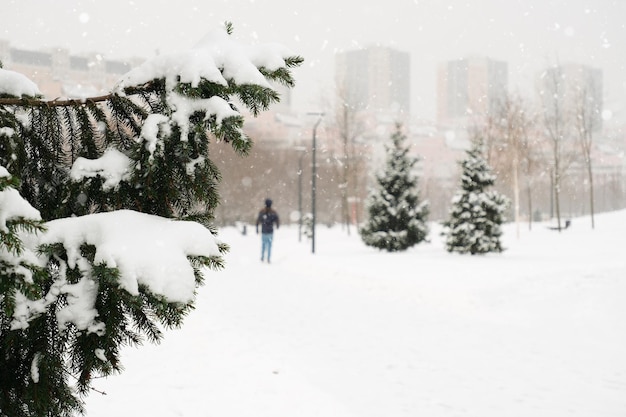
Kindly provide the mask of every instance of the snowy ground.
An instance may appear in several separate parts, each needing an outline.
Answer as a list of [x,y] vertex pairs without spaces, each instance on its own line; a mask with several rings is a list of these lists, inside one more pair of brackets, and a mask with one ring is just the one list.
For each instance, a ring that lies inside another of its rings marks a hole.
[[574,219],[572,227],[560,234],[536,224],[531,232],[524,225],[517,240],[513,224],[506,227],[505,253],[477,257],[447,254],[434,225],[430,244],[421,244],[404,253],[389,254],[365,247],[353,230],[351,237],[339,228],[319,227],[315,256],[306,240],[298,243],[297,228],[281,228],[275,236],[273,265],[260,264],[260,238],[253,233],[243,237],[235,228],[221,230],[220,237],[232,245],[225,271],[208,274],[206,285],[200,289],[197,309],[188,317],[182,329],[170,331],[161,345],[127,350],[122,358],[127,370],[122,375],[96,381],[95,387],[109,395],[91,394],[87,401],[88,417],[134,416],[299,417],[394,417],[398,416],[549,417],[575,416],[594,417],[626,417],[626,211],[597,216],[594,232],[588,219]]

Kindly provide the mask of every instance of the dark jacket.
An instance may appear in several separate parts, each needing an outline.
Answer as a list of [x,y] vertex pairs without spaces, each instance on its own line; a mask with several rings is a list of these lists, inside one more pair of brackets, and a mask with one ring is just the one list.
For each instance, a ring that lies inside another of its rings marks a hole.
[[273,233],[274,229],[274,223],[276,224],[276,228],[279,228],[279,217],[277,213],[270,207],[265,207],[259,212],[256,223],[256,230],[258,234],[259,224],[261,224],[261,233],[266,234]]

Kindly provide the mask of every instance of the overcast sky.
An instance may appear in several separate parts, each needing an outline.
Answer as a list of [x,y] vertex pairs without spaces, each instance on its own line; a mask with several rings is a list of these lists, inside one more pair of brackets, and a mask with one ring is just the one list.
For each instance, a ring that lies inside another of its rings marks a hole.
[[191,47],[209,30],[228,20],[233,22],[236,38],[252,42],[281,42],[305,59],[305,65],[295,71],[298,84],[294,93],[294,100],[300,111],[319,109],[321,95],[331,93],[335,52],[376,44],[393,47],[411,54],[413,111],[416,116],[433,119],[435,110],[435,76],[438,63],[471,55],[481,55],[509,62],[510,88],[527,92],[537,71],[553,62],[579,62],[602,69],[604,73],[606,106],[620,113],[626,94],[626,0],[325,0],[305,1],[283,0],[86,0],[0,0],[0,39],[10,40],[12,47],[35,49],[62,47],[73,53],[93,51],[102,53],[106,58],[145,57]]

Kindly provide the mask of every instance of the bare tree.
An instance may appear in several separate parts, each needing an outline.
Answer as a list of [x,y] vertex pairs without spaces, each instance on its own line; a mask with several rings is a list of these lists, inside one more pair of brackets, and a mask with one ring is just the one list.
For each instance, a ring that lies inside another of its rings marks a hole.
[[510,150],[510,164],[512,176],[511,180],[513,190],[514,212],[518,235],[519,237],[520,211],[520,193],[522,177],[525,178],[528,206],[529,230],[532,224],[532,187],[534,171],[536,161],[537,141],[532,134],[533,118],[528,107],[519,96],[507,95],[500,105],[499,112],[500,127],[504,139]]
[[519,143],[519,150],[521,157],[520,165],[525,179],[526,195],[527,199],[528,225],[530,231],[532,226],[534,212],[533,201],[533,190],[537,181],[538,172],[540,172],[541,150],[539,142],[539,134],[536,128],[536,124],[537,114],[525,113],[524,121],[525,127],[522,132]]
[[528,207],[529,229],[532,222],[532,197],[531,193],[534,171],[536,165],[537,143],[532,132],[533,120],[528,107],[521,97],[507,94],[487,116],[484,123],[473,132],[474,137],[482,140],[485,146],[486,161],[493,167],[495,173],[505,182],[510,184],[513,203],[514,217],[515,221],[518,226],[517,232],[519,235],[520,211],[520,194],[522,181],[525,181],[528,201]]
[[342,222],[345,226],[348,234],[350,234],[351,213],[350,204],[351,203],[349,193],[351,189],[354,193],[361,188],[360,179],[363,168],[363,164],[357,150],[357,146],[356,142],[359,136],[363,135],[364,127],[360,120],[358,111],[352,106],[347,98],[346,88],[340,86],[337,90],[337,100],[335,114],[335,121],[337,129],[337,133],[341,142],[340,172],[341,180],[340,188],[341,192],[341,216]]
[[576,129],[577,137],[581,150],[589,187],[589,198],[591,222],[592,230],[595,226],[594,215],[594,203],[593,170],[591,155],[592,149],[594,131],[598,128],[599,114],[599,110],[598,103],[596,103],[593,84],[584,84],[579,86],[574,103],[574,125]]
[[568,124],[566,118],[566,112],[564,107],[565,87],[565,81],[562,67],[558,65],[554,65],[543,73],[542,78],[544,87],[541,91],[542,99],[543,125],[545,134],[550,146],[552,187],[553,191],[558,232],[562,231],[561,220],[560,194],[563,177],[565,173],[574,159],[574,156],[567,141],[568,135]]

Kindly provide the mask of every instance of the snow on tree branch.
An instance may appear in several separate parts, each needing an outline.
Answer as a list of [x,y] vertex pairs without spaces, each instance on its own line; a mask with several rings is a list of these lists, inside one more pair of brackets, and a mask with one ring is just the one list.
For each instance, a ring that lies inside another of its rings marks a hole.
[[[25,200],[21,196],[17,190],[12,187],[6,186],[4,187],[0,187],[0,232],[8,232],[7,222],[13,220],[20,218],[35,220],[42,220],[39,211],[34,208]],[[10,179],[11,177],[10,173],[2,166],[0,166],[0,179]]]
[[36,84],[25,76],[16,72],[0,68],[0,97],[4,95],[9,95],[18,97],[27,96],[33,97],[42,95]]
[[38,241],[42,245],[58,243],[63,244],[68,256],[67,263],[70,268],[74,268],[82,260],[81,247],[84,244],[96,246],[93,264],[104,263],[107,267],[120,269],[119,285],[131,294],[137,295],[140,284],[148,287],[152,293],[164,296],[168,301],[186,303],[193,299],[196,283],[193,269],[189,263],[188,256],[201,256],[209,258],[220,255],[216,238],[208,229],[194,222],[172,220],[128,210],[122,210],[114,212],[93,214],[74,218],[53,220],[46,224],[47,230]]
[[104,179],[102,187],[105,191],[116,187],[121,181],[129,178],[132,163],[131,159],[116,149],[110,148],[100,158],[93,160],[81,157],[77,158],[72,167],[70,173],[70,177],[75,181],[80,181],[85,178],[91,178],[99,176]]
[[165,78],[168,90],[172,90],[180,83],[189,83],[193,88],[197,87],[202,79],[219,85],[226,86],[231,82],[241,85],[250,84],[271,88],[265,77],[258,68],[264,68],[270,71],[275,71],[286,66],[286,58],[293,56],[291,52],[283,46],[278,44],[268,44],[253,46],[244,45],[233,39],[225,30],[215,30],[210,32],[190,50],[167,55],[160,55],[147,61],[143,64],[124,75],[116,87],[116,91],[121,94],[126,87],[140,86],[155,79]]
[[[210,34],[189,51],[155,57],[126,74],[110,94],[81,100],[43,100],[36,85],[20,74],[0,69],[0,150],[0,222],[0,368],[3,376],[0,389],[14,400],[0,406],[7,415],[73,415],[82,411],[82,399],[89,391],[92,378],[121,371],[120,348],[126,344],[139,345],[145,338],[156,343],[163,337],[162,328],[180,327],[186,314],[194,308],[195,294],[207,271],[222,269],[228,246],[214,236],[213,216],[219,201],[220,172],[210,157],[209,142],[223,140],[244,156],[253,144],[243,132],[244,117],[236,107],[240,104],[256,114],[280,98],[269,82],[274,81],[293,87],[292,69],[303,61],[279,45],[245,46],[231,38],[232,26]],[[39,373],[42,362],[52,364]]]

